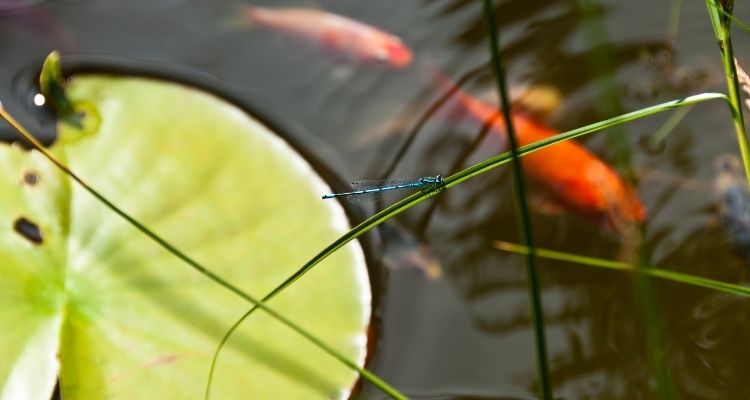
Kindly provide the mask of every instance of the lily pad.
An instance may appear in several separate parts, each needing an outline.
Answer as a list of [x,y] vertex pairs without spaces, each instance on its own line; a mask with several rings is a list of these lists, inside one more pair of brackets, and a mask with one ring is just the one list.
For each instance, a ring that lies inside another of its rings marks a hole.
[[[0,144],[0,391],[0,399],[49,399],[58,377],[63,399],[106,399],[202,398],[212,355],[220,338],[250,305],[178,260],[113,213],[36,152]],[[83,132],[64,122],[58,127],[61,138],[51,149],[91,185],[118,206],[219,275],[253,295],[263,296],[349,228],[343,210],[334,202],[320,201],[319,194],[330,191],[316,173],[288,144],[238,108],[209,93],[166,82],[137,77],[77,75],[67,84],[66,97],[97,112],[97,125]],[[211,394],[214,399],[249,398],[346,398],[358,375],[262,311],[249,318],[227,344],[219,359]],[[364,362],[371,303],[369,283],[361,247],[353,243],[330,257],[273,300],[270,305],[353,360]]]

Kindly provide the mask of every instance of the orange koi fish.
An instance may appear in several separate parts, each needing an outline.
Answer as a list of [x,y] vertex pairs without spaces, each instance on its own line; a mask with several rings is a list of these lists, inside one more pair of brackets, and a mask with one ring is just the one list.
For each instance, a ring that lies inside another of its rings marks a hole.
[[283,32],[291,36],[313,44],[326,50],[336,55],[357,63],[371,63],[395,69],[404,68],[411,64],[413,56],[411,50],[398,37],[363,23],[341,16],[326,12],[313,9],[297,8],[268,8],[253,6],[245,6],[243,13],[243,19],[247,22]]
[[[620,233],[627,227],[646,220],[646,211],[635,190],[618,175],[610,166],[579,144],[571,140],[567,140],[526,155],[521,158],[526,176],[540,187],[554,204],[583,215]],[[443,88],[455,90],[455,96],[462,109],[481,124],[494,120],[490,129],[505,141],[507,133],[504,126],[504,120],[497,107],[483,102],[469,95],[438,74],[437,78]],[[559,132],[521,112],[513,111],[512,118],[519,146],[527,145],[559,134]]]

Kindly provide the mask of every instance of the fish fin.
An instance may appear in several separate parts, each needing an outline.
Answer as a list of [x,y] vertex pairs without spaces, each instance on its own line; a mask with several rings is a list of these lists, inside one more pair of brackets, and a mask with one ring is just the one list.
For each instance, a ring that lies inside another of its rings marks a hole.
[[534,193],[529,196],[529,202],[532,208],[538,213],[549,216],[557,216],[565,214],[567,210],[564,205],[563,205],[548,195],[539,193]]
[[430,280],[436,280],[442,277],[442,269],[440,264],[437,260],[433,258],[433,259],[426,262],[422,268],[426,277]]
[[[510,86],[508,94],[511,102],[511,109],[515,112],[522,113],[536,119],[543,120],[548,120],[559,109],[562,102],[562,95],[559,89],[553,86],[544,84],[520,84]],[[497,89],[493,86],[489,86],[476,95],[475,97],[484,102],[497,108],[499,104]]]
[[562,95],[556,87],[550,85],[538,84],[522,87],[511,87],[511,93],[510,93],[513,109],[519,112],[527,114],[537,119],[546,120],[559,109],[562,101]]
[[502,117],[496,105],[489,105],[469,94],[453,81],[437,67],[428,63],[426,67],[437,87],[442,91],[441,96],[448,96],[453,103],[460,105],[458,112],[461,116],[469,115],[483,127],[490,124],[499,129],[499,133],[503,136],[506,134],[502,126]]

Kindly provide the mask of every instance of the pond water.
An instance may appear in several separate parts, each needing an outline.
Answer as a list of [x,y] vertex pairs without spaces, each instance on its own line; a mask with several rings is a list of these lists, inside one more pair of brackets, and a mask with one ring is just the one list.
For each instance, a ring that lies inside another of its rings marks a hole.
[[[318,7],[372,24],[400,36],[416,53],[412,66],[401,70],[354,66],[269,30],[235,26],[232,5],[193,0],[61,1],[6,0],[0,4],[0,93],[4,106],[36,132],[51,138],[53,124],[32,108],[29,78],[51,50],[83,59],[90,57],[116,65],[141,65],[194,77],[199,85],[223,85],[239,103],[259,104],[291,128],[287,134],[317,163],[336,173],[341,182],[361,178],[406,178],[450,173],[501,152],[500,143],[491,136],[471,148],[481,126],[438,117],[430,119],[406,147],[407,134],[441,94],[429,74],[435,67],[456,79],[478,70],[464,87],[473,94],[486,97],[493,89],[481,2],[468,0],[268,1],[263,5]],[[429,247],[442,268],[442,278],[432,279],[416,269],[388,269],[380,285],[376,349],[368,367],[405,394],[418,398],[526,399],[536,397],[535,352],[522,257],[495,249],[494,241],[520,242],[509,168],[501,167],[445,192],[397,217],[397,223]],[[726,90],[720,57],[703,1],[684,1],[675,33],[670,33],[672,2],[571,0],[501,1],[497,9],[508,68],[508,81],[514,88],[548,85],[560,91],[563,100],[546,121],[562,132],[625,112],[695,93]],[[748,261],[736,256],[717,217],[712,191],[714,158],[723,153],[739,153],[726,104],[716,101],[695,105],[658,148],[644,144],[670,117],[667,112],[583,139],[589,150],[632,172],[648,214],[642,246],[643,255],[653,266],[735,283],[750,283]],[[657,397],[649,362],[645,328],[631,274],[541,259],[539,263],[553,387],[556,399]],[[652,284],[664,341],[665,362],[676,393],[682,399],[750,399],[745,380],[750,366],[748,300],[677,283],[655,280]],[[539,247],[615,260],[628,259],[629,243],[609,230],[575,214],[552,215],[532,209],[533,230]],[[734,40],[738,59],[750,61],[750,36],[736,27]],[[738,1],[735,12],[742,21],[750,21],[750,8]],[[378,390],[364,383],[362,398],[385,398]],[[612,139],[618,133],[624,138],[625,146]],[[3,126],[0,131],[5,139],[11,132]]]

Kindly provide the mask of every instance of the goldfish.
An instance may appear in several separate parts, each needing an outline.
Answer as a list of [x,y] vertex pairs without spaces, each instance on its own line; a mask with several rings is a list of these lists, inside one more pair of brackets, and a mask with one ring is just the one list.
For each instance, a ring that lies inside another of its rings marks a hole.
[[[646,217],[646,210],[635,190],[626,182],[606,163],[581,145],[571,140],[567,140],[523,156],[521,159],[525,175],[540,188],[550,211],[555,210],[569,210],[623,234],[626,228],[644,221]],[[484,126],[491,122],[490,129],[506,143],[506,134],[504,120],[497,107],[481,101],[458,88],[444,76],[436,74],[437,82],[446,89],[455,90],[454,96],[463,111]],[[523,146],[558,135],[558,131],[521,111],[514,110],[511,114],[518,144]]]
[[297,39],[310,43],[346,60],[357,63],[370,63],[394,69],[405,68],[411,64],[413,57],[412,51],[399,37],[352,19],[320,10],[303,8],[267,8],[255,6],[244,6],[241,18],[252,25],[257,25],[281,32]]
[[750,190],[740,161],[735,155],[723,155],[718,157],[715,162],[716,176],[714,180],[714,194],[721,221],[734,247],[746,260],[750,260]]

